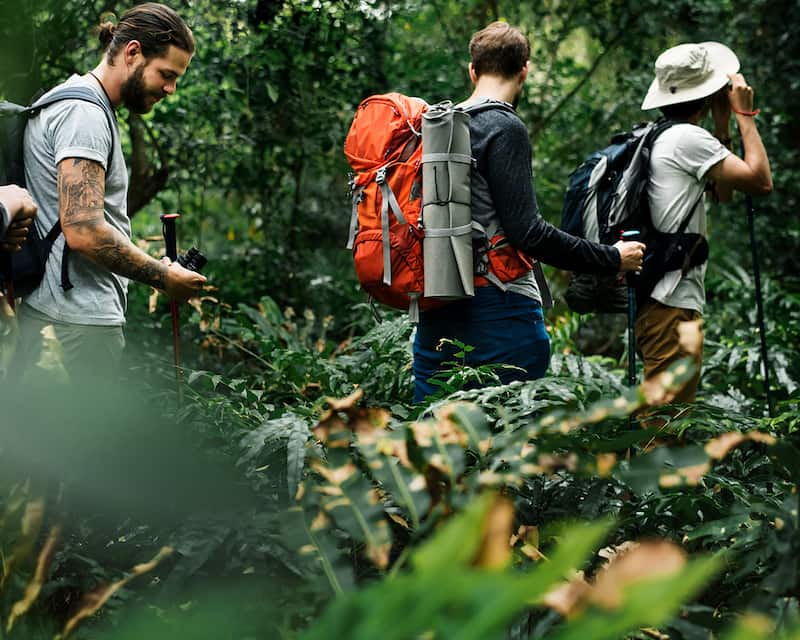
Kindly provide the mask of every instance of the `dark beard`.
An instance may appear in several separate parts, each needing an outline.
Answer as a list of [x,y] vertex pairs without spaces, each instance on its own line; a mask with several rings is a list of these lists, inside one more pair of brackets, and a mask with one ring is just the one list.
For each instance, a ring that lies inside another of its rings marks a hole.
[[[144,68],[145,64],[143,62],[122,85],[120,91],[122,102],[131,112],[138,114],[143,114],[149,112],[153,105],[148,104],[147,99],[157,95],[153,93],[147,92],[144,85],[143,78]],[[159,92],[158,97],[162,97]]]

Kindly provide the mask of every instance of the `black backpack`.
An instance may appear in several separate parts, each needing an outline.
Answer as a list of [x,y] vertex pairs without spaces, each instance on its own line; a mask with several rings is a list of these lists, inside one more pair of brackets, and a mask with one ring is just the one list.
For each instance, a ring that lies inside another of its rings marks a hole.
[[[706,261],[708,256],[707,240],[698,234],[687,234],[685,230],[700,202],[699,198],[674,234],[656,231],[651,222],[647,194],[650,171],[650,155],[654,141],[662,132],[678,122],[660,119],[613,137],[609,146],[594,152],[571,174],[562,212],[561,228],[570,234],[605,244],[613,244],[620,240],[623,231],[640,231],[639,238],[646,246],[642,272],[629,280],[636,290],[637,302],[643,303],[666,272],[678,269],[687,270]],[[625,281],[616,276],[601,276],[594,274],[573,272],[565,296],[568,307],[579,313],[627,313],[628,300]]]
[[[80,100],[94,104],[102,108],[108,120],[112,138],[112,146],[107,165],[109,171],[113,155],[115,128],[115,117],[106,104],[89,88],[76,86],[58,89],[27,107],[0,100],[0,184],[15,184],[25,187],[25,179],[23,146],[25,129],[30,118],[34,117],[44,108],[62,100]],[[60,220],[43,235],[34,222],[21,251],[11,252],[0,249],[0,280],[8,300],[13,304],[14,299],[28,294],[37,288],[44,276],[46,264],[54,243],[61,232]],[[61,286],[67,291],[73,287],[68,277],[68,261],[69,247],[65,243],[62,261]]]

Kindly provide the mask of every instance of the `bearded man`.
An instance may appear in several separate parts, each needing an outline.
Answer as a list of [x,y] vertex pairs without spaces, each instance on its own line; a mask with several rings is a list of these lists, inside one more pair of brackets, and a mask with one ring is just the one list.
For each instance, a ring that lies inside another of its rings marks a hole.
[[24,370],[39,362],[45,327],[52,327],[61,345],[62,362],[70,377],[92,376],[107,380],[114,377],[125,343],[123,331],[127,301],[127,286],[130,279],[164,290],[172,298],[182,302],[200,290],[205,278],[176,264],[155,260],[132,243],[127,206],[128,177],[116,119],[116,109],[123,105],[133,113],[148,113],[159,100],[175,92],[178,79],[185,73],[196,47],[190,28],[171,8],[155,3],[145,3],[128,10],[116,25],[109,22],[99,25],[99,38],[105,54],[99,64],[84,76],[74,75],[52,91],[78,87],[92,91],[98,100],[64,99],[42,109],[27,125],[24,143],[25,176],[28,189],[39,208],[37,224],[43,237],[60,222],[61,233],[55,240],[41,285],[20,304],[18,315],[20,329],[15,362]]

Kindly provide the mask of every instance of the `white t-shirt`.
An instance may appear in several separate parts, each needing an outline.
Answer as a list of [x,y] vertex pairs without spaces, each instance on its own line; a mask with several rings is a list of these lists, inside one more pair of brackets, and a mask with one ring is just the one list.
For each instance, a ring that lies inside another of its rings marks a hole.
[[[731,152],[704,128],[687,123],[671,126],[657,138],[652,149],[650,165],[651,172],[648,194],[652,221],[657,230],[665,232],[677,232],[680,225],[703,192],[707,172]],[[667,273],[652,291],[651,297],[668,306],[694,310],[702,313],[705,302],[704,278],[707,264],[703,264],[689,270],[683,277],[680,270]],[[695,212],[685,231],[707,236],[705,201],[701,199]]]

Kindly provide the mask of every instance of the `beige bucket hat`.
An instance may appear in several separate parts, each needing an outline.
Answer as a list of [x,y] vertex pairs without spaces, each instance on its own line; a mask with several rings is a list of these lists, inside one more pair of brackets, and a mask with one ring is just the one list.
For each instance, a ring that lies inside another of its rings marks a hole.
[[658,57],[654,65],[656,78],[652,82],[641,106],[645,110],[695,100],[711,95],[721,88],[729,81],[728,74],[736,73],[740,67],[739,60],[732,50],[722,44],[714,42],[680,44],[667,50]]

